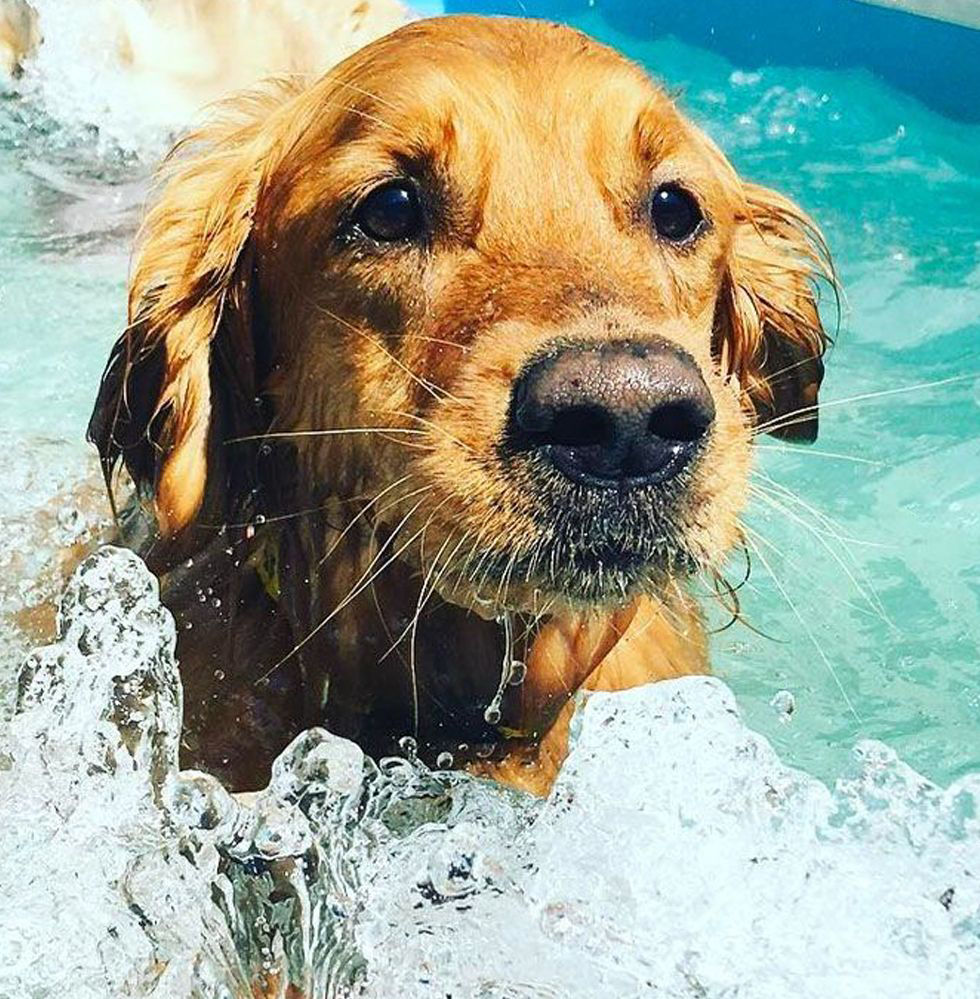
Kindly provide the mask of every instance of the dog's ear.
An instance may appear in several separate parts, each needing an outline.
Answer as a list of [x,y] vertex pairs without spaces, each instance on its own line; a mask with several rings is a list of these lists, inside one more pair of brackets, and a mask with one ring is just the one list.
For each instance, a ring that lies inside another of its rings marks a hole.
[[778,437],[811,443],[818,435],[817,395],[824,372],[822,357],[831,340],[822,325],[816,301],[817,284],[824,279],[836,292],[836,282],[826,245],[814,223],[788,199],[764,187],[742,183],[744,197],[736,215],[736,230],[726,276],[715,316],[715,336],[724,369],[736,376],[755,413],[755,425]]
[[184,140],[173,150],[161,173],[160,193],[141,228],[130,280],[128,326],[111,353],[88,429],[88,438],[98,446],[107,482],[121,459],[142,495],[152,500],[161,532],[170,537],[191,523],[201,508],[209,476],[233,473],[235,462],[226,462],[214,436],[249,430],[244,414],[257,396],[255,364],[253,231],[269,158],[257,98],[240,115],[216,121]]

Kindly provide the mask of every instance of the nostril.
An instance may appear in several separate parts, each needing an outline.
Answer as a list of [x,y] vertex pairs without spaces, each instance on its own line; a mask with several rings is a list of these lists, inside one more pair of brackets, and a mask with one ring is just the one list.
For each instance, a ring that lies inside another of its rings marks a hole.
[[640,342],[616,341],[598,346],[567,344],[528,365],[515,380],[503,445],[506,452],[535,454],[538,462],[549,464],[574,482],[593,487],[620,488],[659,484],[673,478],[697,456],[715,417],[714,402],[694,360],[677,348],[652,340]]
[[615,426],[608,412],[599,406],[591,405],[581,405],[564,408],[556,412],[547,435],[547,443],[571,447],[584,447],[608,443],[615,435]]
[[683,400],[657,406],[650,414],[647,427],[648,433],[663,440],[690,443],[696,442],[703,437],[710,425],[713,415],[692,401]]

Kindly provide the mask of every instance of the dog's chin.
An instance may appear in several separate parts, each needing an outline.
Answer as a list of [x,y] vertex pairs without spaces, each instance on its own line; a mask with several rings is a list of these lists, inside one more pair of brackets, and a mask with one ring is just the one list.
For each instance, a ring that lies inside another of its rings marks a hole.
[[640,596],[663,597],[673,583],[698,571],[697,561],[690,554],[673,546],[663,546],[655,552],[632,550],[600,542],[595,544],[577,546],[557,545],[538,548],[532,556],[518,556],[505,552],[487,552],[482,559],[478,578],[455,588],[450,602],[465,606],[484,617],[495,617],[506,611],[525,614],[558,613],[600,613],[621,608]]

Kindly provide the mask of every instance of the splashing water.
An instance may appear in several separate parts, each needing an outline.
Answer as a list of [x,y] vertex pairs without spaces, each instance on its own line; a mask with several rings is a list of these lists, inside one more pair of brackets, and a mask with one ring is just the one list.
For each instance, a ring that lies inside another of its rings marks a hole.
[[715,678],[690,678],[587,699],[573,723],[573,749],[551,796],[544,803],[461,774],[432,773],[411,760],[370,762],[355,745],[317,728],[303,733],[281,754],[265,792],[235,798],[208,774],[176,771],[182,691],[174,658],[174,625],[145,566],[129,552],[106,547],[82,563],[63,595],[58,643],[30,654],[21,673],[19,705],[0,758],[0,881],[0,994],[62,997],[284,995],[288,983],[310,996],[610,997],[803,997],[968,996],[980,992],[980,775],[942,789],[916,774],[880,743],[863,742],[834,790],[781,763],[768,744],[740,721],[727,688]]
[[69,16],[62,0],[30,0],[38,12],[43,42],[25,64],[25,77],[19,86],[34,96],[53,118],[95,136],[102,151],[155,155],[208,104],[233,91],[246,88],[271,75],[319,75],[364,44],[408,20],[408,10],[397,0],[210,0],[114,0],[74,4]]

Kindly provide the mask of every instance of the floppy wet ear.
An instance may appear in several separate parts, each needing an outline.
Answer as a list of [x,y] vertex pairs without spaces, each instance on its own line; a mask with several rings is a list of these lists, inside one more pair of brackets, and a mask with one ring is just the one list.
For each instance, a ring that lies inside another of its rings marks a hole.
[[817,395],[824,372],[822,357],[831,340],[822,325],[817,305],[817,286],[824,280],[836,291],[836,281],[827,248],[815,224],[793,202],[774,191],[757,185],[742,183],[744,197],[739,210],[729,266],[716,312],[716,340],[724,367],[737,377],[755,413],[756,426],[778,437],[807,443],[816,440],[818,429]]
[[204,500],[208,478],[222,472],[221,448],[208,446],[214,431],[232,432],[256,394],[251,236],[262,183],[258,120],[210,126],[191,136],[175,149],[162,172],[161,194],[142,225],[130,281],[128,326],[111,352],[88,428],[88,438],[97,445],[108,482],[121,459],[142,494],[153,502],[161,532],[171,536],[192,522]]

